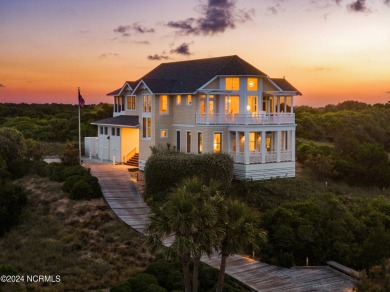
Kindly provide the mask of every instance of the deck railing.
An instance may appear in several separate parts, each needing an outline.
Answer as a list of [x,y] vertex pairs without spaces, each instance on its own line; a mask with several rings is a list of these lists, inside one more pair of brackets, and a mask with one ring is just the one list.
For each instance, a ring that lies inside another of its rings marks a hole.
[[[278,162],[278,158],[277,160],[278,155],[276,151],[268,151],[264,156],[264,163],[273,163]],[[262,163],[262,156],[260,152],[250,152],[249,155],[249,164],[258,164]],[[230,152],[229,154],[232,156],[234,163],[243,164],[245,164],[245,154],[242,152]],[[284,150],[280,152],[280,162],[293,161],[292,152],[291,150]]]
[[295,124],[295,113],[266,113],[264,114],[214,114],[210,115],[196,114],[196,124],[223,125],[258,125],[281,124]]

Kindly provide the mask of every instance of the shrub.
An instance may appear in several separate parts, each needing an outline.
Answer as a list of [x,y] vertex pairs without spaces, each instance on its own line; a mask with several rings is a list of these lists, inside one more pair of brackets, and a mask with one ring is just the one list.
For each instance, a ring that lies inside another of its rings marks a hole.
[[83,167],[80,165],[77,165],[73,166],[69,166],[62,169],[60,174],[61,176],[63,181],[65,181],[68,177],[76,175],[82,176],[87,174],[87,170]]
[[164,200],[165,194],[169,192],[171,188],[180,183],[185,177],[200,176],[206,184],[212,179],[217,180],[226,192],[229,189],[233,175],[233,159],[227,154],[205,154],[201,155],[191,154],[187,154],[171,151],[164,151],[151,156],[146,163],[145,168],[146,196],[150,196],[155,200]]
[[78,180],[74,185],[71,190],[70,194],[70,198],[73,199],[77,200],[86,199],[91,199],[93,196],[93,192],[91,187],[89,184],[82,180]]
[[64,184],[62,188],[65,192],[69,193],[71,192],[73,187],[78,181],[82,179],[82,176],[80,175],[74,175],[67,177]]
[[31,172],[38,174],[38,175],[43,177],[48,176],[47,173],[47,169],[48,163],[44,161],[40,160],[36,161],[34,161],[32,165],[32,169]]
[[30,138],[25,140],[26,146],[26,156],[28,159],[32,159],[31,158],[36,161],[39,160],[41,160],[43,156],[43,148],[41,143],[37,141]]
[[88,172],[88,175],[82,176],[82,180],[90,185],[92,191],[92,195],[91,198],[99,198],[103,196],[102,190],[97,178],[93,176],[91,176]]
[[66,166],[60,163],[51,163],[47,165],[46,169],[47,175],[50,179],[51,180],[59,182],[63,181],[63,179],[61,173],[62,171]]
[[22,133],[14,128],[2,127],[0,130],[0,156],[8,163],[14,160],[20,159],[25,157],[26,150],[26,146],[24,138]]
[[22,187],[6,183],[2,183],[0,186],[0,235],[2,235],[11,228],[10,227],[18,223],[22,207],[26,205],[27,199],[26,193]]
[[11,174],[13,178],[20,178],[28,174],[29,174],[32,165],[32,161],[25,159],[21,159],[19,160],[14,160],[9,163],[8,168],[8,169]]
[[64,152],[62,156],[61,154],[61,160],[64,165],[72,166],[79,165],[80,163],[79,156],[79,152],[78,145],[72,142],[68,142],[67,144]]
[[184,289],[183,281],[181,272],[180,267],[177,263],[169,262],[161,258],[152,262],[144,272],[153,275],[157,278],[160,285],[164,287],[169,291],[176,290],[180,290]]

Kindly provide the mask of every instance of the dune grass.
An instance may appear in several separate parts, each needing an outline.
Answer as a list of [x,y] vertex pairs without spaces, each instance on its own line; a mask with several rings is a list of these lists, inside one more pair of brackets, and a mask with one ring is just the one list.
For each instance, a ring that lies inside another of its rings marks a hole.
[[61,190],[62,184],[50,181],[48,179],[35,176],[27,176],[15,182],[26,187],[29,191],[27,207],[23,212],[21,223],[0,239],[0,265],[7,265],[13,267],[19,275],[60,275],[61,282],[52,284],[42,283],[11,285],[0,287],[5,291],[15,291],[28,289],[32,291],[83,291],[109,288],[144,269],[152,259],[143,243],[143,237],[128,227],[117,218],[102,199],[98,199],[87,201],[73,201],[68,199],[67,194]]

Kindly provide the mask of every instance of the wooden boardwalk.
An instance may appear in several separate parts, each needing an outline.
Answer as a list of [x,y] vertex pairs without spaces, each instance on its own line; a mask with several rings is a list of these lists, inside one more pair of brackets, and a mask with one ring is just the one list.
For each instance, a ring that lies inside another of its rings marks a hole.
[[[259,262],[249,258],[238,255],[228,257],[226,273],[255,291],[263,291],[267,292],[286,291],[296,292],[307,291],[327,291],[331,292],[340,291],[353,291],[353,279],[327,266],[316,267],[305,267],[288,269]],[[85,165],[91,168],[92,174],[98,178],[106,201],[118,217],[132,228],[143,234],[148,223],[148,217],[150,214],[150,210],[139,193],[134,182],[131,181],[128,166],[122,165],[115,165],[86,160]],[[220,259],[218,255],[210,257],[203,257],[202,261],[216,268],[219,268]]]

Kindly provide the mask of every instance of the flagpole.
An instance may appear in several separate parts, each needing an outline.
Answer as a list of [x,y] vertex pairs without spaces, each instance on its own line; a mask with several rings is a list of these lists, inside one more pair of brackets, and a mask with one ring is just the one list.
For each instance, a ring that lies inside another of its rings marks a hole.
[[78,87],[78,113],[79,129],[79,162],[81,166],[81,118],[80,101],[79,99],[80,95],[80,87]]

